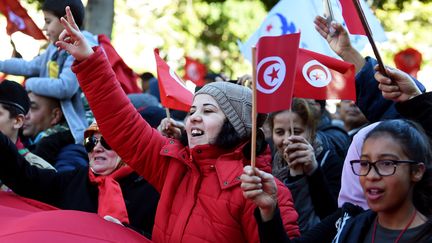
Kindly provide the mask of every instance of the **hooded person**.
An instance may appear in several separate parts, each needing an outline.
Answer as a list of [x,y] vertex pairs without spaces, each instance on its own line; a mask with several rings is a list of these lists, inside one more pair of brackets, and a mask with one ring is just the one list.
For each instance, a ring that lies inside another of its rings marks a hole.
[[[156,216],[152,239],[156,242],[259,242],[257,226],[253,214],[255,205],[243,197],[239,179],[244,166],[250,163],[250,159],[247,155],[252,128],[251,121],[251,90],[242,86],[222,82],[209,84],[196,93],[188,116],[185,123],[186,140],[184,144],[177,140],[165,137],[147,123],[138,113],[120,87],[106,57],[100,48],[93,49],[86,43],[83,35],[74,27],[71,13],[67,11],[67,20],[62,21],[66,29],[57,45],[73,54],[77,61],[73,64],[73,69],[87,98],[104,137],[113,149],[117,151],[124,161],[152,184],[161,195]],[[294,209],[290,192],[282,183],[278,182],[279,187],[278,202],[286,231],[293,236],[300,235],[296,220],[298,216]],[[270,170],[271,155],[269,149],[262,149],[256,159],[257,167]]]
[[86,149],[90,163],[87,167],[79,167],[75,170],[56,172],[52,170],[44,170],[27,164],[8,138],[0,133],[0,152],[2,156],[0,160],[0,179],[17,194],[50,204],[61,209],[76,210],[96,213],[103,218],[129,227],[150,238],[152,230],[159,195],[154,188],[122,161],[118,154],[110,147],[102,136],[96,123],[92,123],[84,133],[85,140],[84,145]]
[[24,123],[25,116],[28,112],[30,107],[30,102],[26,90],[18,83],[13,81],[5,80],[0,83],[0,131],[8,137],[16,146],[19,152],[30,164],[47,169],[54,169],[50,164],[40,157],[30,152],[23,144],[19,136],[19,133]]

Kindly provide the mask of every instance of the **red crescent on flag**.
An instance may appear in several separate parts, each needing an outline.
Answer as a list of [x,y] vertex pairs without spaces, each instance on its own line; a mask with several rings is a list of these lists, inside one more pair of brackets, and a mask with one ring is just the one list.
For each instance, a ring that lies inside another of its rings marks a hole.
[[274,60],[270,60],[270,61],[263,63],[261,67],[260,65],[258,72],[257,70],[257,81],[258,85],[260,85],[263,89],[268,90],[272,89],[272,88],[277,85],[270,86],[267,82],[265,82],[264,74],[268,67],[276,63],[280,63],[278,61]]

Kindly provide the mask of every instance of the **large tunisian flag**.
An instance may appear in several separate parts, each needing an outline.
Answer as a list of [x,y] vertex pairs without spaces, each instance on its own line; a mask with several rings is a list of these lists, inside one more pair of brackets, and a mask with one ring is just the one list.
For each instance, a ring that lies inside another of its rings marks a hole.
[[261,113],[265,113],[282,110],[289,109],[291,105],[296,66],[300,36],[300,33],[278,36],[269,36],[261,37],[257,45],[257,78],[256,82],[257,96],[257,111]]
[[84,242],[88,243],[111,242],[150,242],[147,238],[126,227],[104,220],[96,214],[71,210],[61,210],[46,204],[34,200],[21,197],[9,192],[0,192],[0,242],[12,242],[16,243],[37,242],[42,242],[46,243],[55,242],[69,243]]
[[46,38],[42,32],[33,21],[27,13],[26,9],[21,6],[18,0],[1,0],[0,8],[0,12],[7,18],[7,34],[10,35],[17,31],[20,31],[28,35],[33,37],[35,39],[42,40],[46,40]]

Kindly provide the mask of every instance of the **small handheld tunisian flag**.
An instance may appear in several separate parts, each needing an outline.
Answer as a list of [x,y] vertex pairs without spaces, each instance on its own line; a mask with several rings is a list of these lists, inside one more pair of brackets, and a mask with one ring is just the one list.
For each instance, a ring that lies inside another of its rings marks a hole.
[[300,36],[300,33],[294,33],[294,34],[275,36],[266,36],[259,39],[257,46],[257,78],[256,82],[257,96],[257,112],[266,113],[280,110],[289,109],[291,105],[296,66]]
[[180,79],[176,73],[165,63],[159,55],[158,49],[155,49],[154,52],[157,65],[158,81],[159,88],[160,92],[161,104],[165,107],[172,109],[178,110],[189,111],[193,100],[193,93],[187,89],[184,81]]
[[353,64],[349,63],[330,57],[304,49],[299,49],[296,74],[296,78],[293,97],[316,99],[322,100],[329,99],[333,99],[356,100],[355,83],[355,68]]
[[[340,2],[342,9],[342,14],[347,26],[350,33],[353,34],[366,35],[366,33],[361,22],[360,17],[353,2],[354,1],[359,1],[357,0],[340,0]],[[364,0],[361,0],[363,3],[364,4]],[[358,2],[358,3],[360,7],[360,2]],[[367,21],[366,18],[365,21]]]
[[1,0],[0,8],[0,12],[7,18],[7,34],[10,35],[17,31],[20,31],[38,40],[46,40],[46,38],[42,32],[33,21],[27,13],[26,9],[21,6],[18,0]]
[[198,86],[200,87],[204,85],[205,84],[205,80],[204,80],[206,73],[207,75],[207,70],[206,66],[197,60],[189,57],[185,57],[186,61],[185,66],[185,74],[183,78],[187,80],[189,80],[193,82]]

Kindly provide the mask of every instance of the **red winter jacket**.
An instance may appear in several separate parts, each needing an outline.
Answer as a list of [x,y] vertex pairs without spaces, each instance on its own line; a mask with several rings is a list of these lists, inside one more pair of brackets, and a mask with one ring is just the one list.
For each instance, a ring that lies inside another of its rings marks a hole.
[[[239,178],[245,165],[251,163],[243,155],[242,146],[230,151],[223,151],[211,145],[201,145],[190,149],[181,145],[178,141],[164,137],[156,130],[151,128],[133,107],[119,85],[108,61],[99,49],[95,48],[96,52],[85,61],[74,64],[72,68],[75,73],[94,113],[103,136],[120,157],[140,174],[158,190],[161,194],[156,215],[152,237],[155,242],[259,242],[257,227],[253,214],[255,207],[254,203],[243,197]],[[292,237],[300,236],[296,220],[298,216],[294,208],[290,192],[283,184],[279,182],[279,204],[287,232]],[[271,158],[267,155],[257,159],[257,167],[262,167],[269,164]]]

